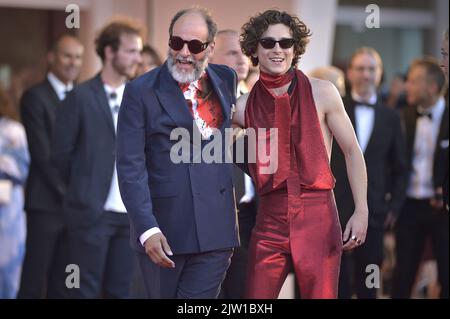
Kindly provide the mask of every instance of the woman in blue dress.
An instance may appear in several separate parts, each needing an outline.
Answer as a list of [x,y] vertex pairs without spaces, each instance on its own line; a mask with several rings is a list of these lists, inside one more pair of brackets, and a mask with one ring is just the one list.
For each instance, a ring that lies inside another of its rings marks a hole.
[[27,176],[29,164],[29,157],[25,132],[23,127],[17,120],[16,114],[4,91],[0,87],[0,299],[11,298],[15,298],[18,291],[21,271],[25,248],[26,226],[25,216],[23,208],[24,204],[23,187]]

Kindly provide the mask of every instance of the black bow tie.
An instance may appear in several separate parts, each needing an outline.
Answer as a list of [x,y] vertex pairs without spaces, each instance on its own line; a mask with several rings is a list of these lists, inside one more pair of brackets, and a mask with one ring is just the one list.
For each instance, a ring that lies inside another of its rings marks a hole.
[[110,99],[115,100],[117,98],[117,94],[115,92],[111,92],[110,95]]
[[418,118],[423,117],[425,117],[423,116],[430,118],[428,119],[432,120],[432,115],[433,114],[424,112],[416,111],[417,115]]
[[377,105],[375,104],[374,104],[363,102],[358,101],[354,100],[353,101],[355,106],[366,106],[368,107],[373,108]]

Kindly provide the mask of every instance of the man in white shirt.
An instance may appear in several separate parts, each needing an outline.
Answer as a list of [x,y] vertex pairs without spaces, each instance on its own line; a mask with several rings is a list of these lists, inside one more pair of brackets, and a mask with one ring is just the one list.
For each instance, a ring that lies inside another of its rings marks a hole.
[[64,212],[69,223],[70,262],[80,267],[80,287],[69,290],[72,298],[128,298],[130,282],[135,265],[135,259],[129,246],[129,236],[130,232],[127,211],[122,201],[118,185],[115,156],[116,152],[116,131],[118,114],[126,81],[134,76],[138,64],[141,60],[140,53],[142,46],[141,28],[133,21],[120,19],[112,22],[104,27],[96,40],[96,50],[103,63],[100,73],[93,78],[81,84],[70,93],[57,113],[53,138],[53,159],[67,183],[68,187],[64,200]]
[[66,224],[63,219],[62,204],[65,187],[60,175],[50,161],[50,155],[51,137],[53,130],[56,110],[61,107],[61,102],[72,89],[81,69],[84,48],[77,37],[65,33],[57,39],[48,54],[49,70],[45,79],[25,92],[21,101],[21,118],[26,130],[31,159],[31,165],[25,191],[25,208],[27,215],[27,233],[26,252],[22,274],[19,298],[65,298],[65,268],[68,263],[66,253]]
[[448,167],[448,161],[443,160],[449,146],[449,117],[448,108],[442,95],[446,85],[445,75],[435,59],[425,58],[414,61],[411,65],[408,74],[406,89],[409,107],[405,109],[403,116],[407,145],[408,182],[406,193],[407,198],[397,222],[395,230],[396,240],[396,266],[393,277],[392,298],[410,298],[412,288],[425,246],[426,239],[430,238],[432,242],[433,254],[437,261],[438,267],[438,280],[441,287],[440,295],[443,299],[449,297],[449,214],[444,208],[442,193],[443,178]]
[[[351,88],[351,94],[343,99],[346,110],[355,130],[357,138],[365,159],[368,178],[368,194],[369,219],[366,243],[352,251],[344,253],[342,257],[339,285],[339,298],[349,299],[355,292],[358,298],[367,299],[373,299],[377,297],[378,289],[366,286],[367,265],[376,265],[380,268],[383,260],[383,244],[385,223],[389,224],[400,211],[404,199],[406,171],[405,143],[401,128],[400,118],[396,112],[383,105],[377,93],[382,73],[382,60],[378,53],[373,48],[363,47],[356,50],[351,59],[347,74]],[[353,210],[352,192],[348,180],[344,158],[338,145],[334,145],[332,157],[332,167],[336,180],[335,194],[341,225],[345,225]]]

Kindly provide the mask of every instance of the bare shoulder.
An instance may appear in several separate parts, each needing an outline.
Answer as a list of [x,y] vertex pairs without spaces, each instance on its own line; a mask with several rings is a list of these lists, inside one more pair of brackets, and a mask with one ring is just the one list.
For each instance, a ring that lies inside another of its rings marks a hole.
[[246,93],[246,94],[241,95],[238,99],[236,103],[236,111],[233,117],[233,124],[237,125],[243,128],[245,127],[245,111],[249,94],[250,93]]
[[329,81],[319,79],[315,78],[309,78],[311,84],[313,96],[317,109],[322,112],[327,113],[342,107],[342,100],[336,87]]

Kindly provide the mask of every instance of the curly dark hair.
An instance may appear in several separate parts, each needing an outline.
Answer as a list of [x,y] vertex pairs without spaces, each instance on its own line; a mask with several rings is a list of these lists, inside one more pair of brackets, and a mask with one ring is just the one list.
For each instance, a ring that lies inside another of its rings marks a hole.
[[259,41],[261,38],[263,33],[268,29],[269,25],[279,24],[283,24],[290,28],[294,41],[295,39],[294,48],[294,57],[291,65],[295,67],[301,55],[304,54],[306,46],[310,39],[308,39],[311,35],[310,31],[304,23],[299,18],[284,11],[272,10],[268,10],[253,17],[245,24],[243,26],[241,30],[240,42],[243,53],[251,59],[253,66],[257,66],[259,62],[257,57],[252,56],[256,51]]

